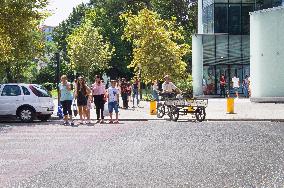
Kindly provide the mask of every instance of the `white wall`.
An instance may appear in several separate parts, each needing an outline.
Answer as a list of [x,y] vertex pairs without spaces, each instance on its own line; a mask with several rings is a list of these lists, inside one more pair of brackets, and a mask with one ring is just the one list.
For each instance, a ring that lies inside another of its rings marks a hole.
[[202,35],[201,35],[196,34],[192,36],[192,69],[193,87],[193,94],[194,96],[198,96],[203,95],[202,81],[203,79],[203,54],[202,39]]
[[250,64],[252,96],[252,98],[279,97],[284,97],[284,7],[276,7],[278,8],[268,9],[251,13],[250,19],[250,54],[251,52]]

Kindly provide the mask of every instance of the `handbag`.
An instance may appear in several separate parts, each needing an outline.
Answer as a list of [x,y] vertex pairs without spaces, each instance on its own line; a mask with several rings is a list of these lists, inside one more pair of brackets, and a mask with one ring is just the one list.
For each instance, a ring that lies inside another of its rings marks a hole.
[[58,105],[57,116],[60,118],[58,119],[63,119],[63,118],[64,114],[63,116],[62,106],[60,105]]
[[78,114],[78,110],[75,100],[73,101],[72,110],[73,111],[75,118]]

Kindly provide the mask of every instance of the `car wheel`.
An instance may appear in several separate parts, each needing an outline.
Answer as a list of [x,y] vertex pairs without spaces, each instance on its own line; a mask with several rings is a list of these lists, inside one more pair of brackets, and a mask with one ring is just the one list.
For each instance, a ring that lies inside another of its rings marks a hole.
[[28,107],[24,107],[20,109],[19,112],[19,116],[22,122],[32,122],[34,119],[35,114],[34,110]]
[[40,115],[42,116],[38,116],[38,120],[45,122],[51,118],[51,115]]

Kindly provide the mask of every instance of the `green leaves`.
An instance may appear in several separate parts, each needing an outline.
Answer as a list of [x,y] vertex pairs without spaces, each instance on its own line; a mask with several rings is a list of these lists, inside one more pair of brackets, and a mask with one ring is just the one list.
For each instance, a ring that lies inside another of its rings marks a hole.
[[182,59],[189,51],[189,46],[181,41],[184,39],[181,33],[181,27],[177,27],[173,19],[169,21],[161,19],[158,14],[147,9],[140,10],[137,16],[127,13],[120,16],[122,20],[126,21],[127,25],[124,29],[123,39],[133,42],[134,50],[133,60],[129,67],[133,67],[135,72],[138,74],[140,65],[141,67],[141,75],[143,80],[147,82],[158,79],[162,79],[165,74],[172,75],[173,78],[179,78],[186,72],[186,63]]
[[114,49],[109,42],[105,42],[102,36],[99,32],[99,29],[92,26],[91,20],[86,20],[81,26],[75,29],[71,35],[67,38],[68,48],[68,55],[72,64],[77,69],[88,74],[91,69],[98,70],[106,70],[108,67],[108,61],[110,60],[111,56],[114,51]]

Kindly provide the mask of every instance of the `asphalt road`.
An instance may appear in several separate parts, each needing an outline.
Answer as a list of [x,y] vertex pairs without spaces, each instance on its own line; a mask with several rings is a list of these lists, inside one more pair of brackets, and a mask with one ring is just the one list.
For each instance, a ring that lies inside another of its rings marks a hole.
[[90,127],[86,126],[76,127],[64,127],[56,123],[12,124],[8,126],[0,125],[0,187],[57,187],[172,187],[202,187],[206,188],[215,187],[251,187],[255,188],[262,187],[284,187],[284,123],[256,122],[206,122],[202,123],[157,121],[143,122],[124,122],[118,125],[97,125]]

